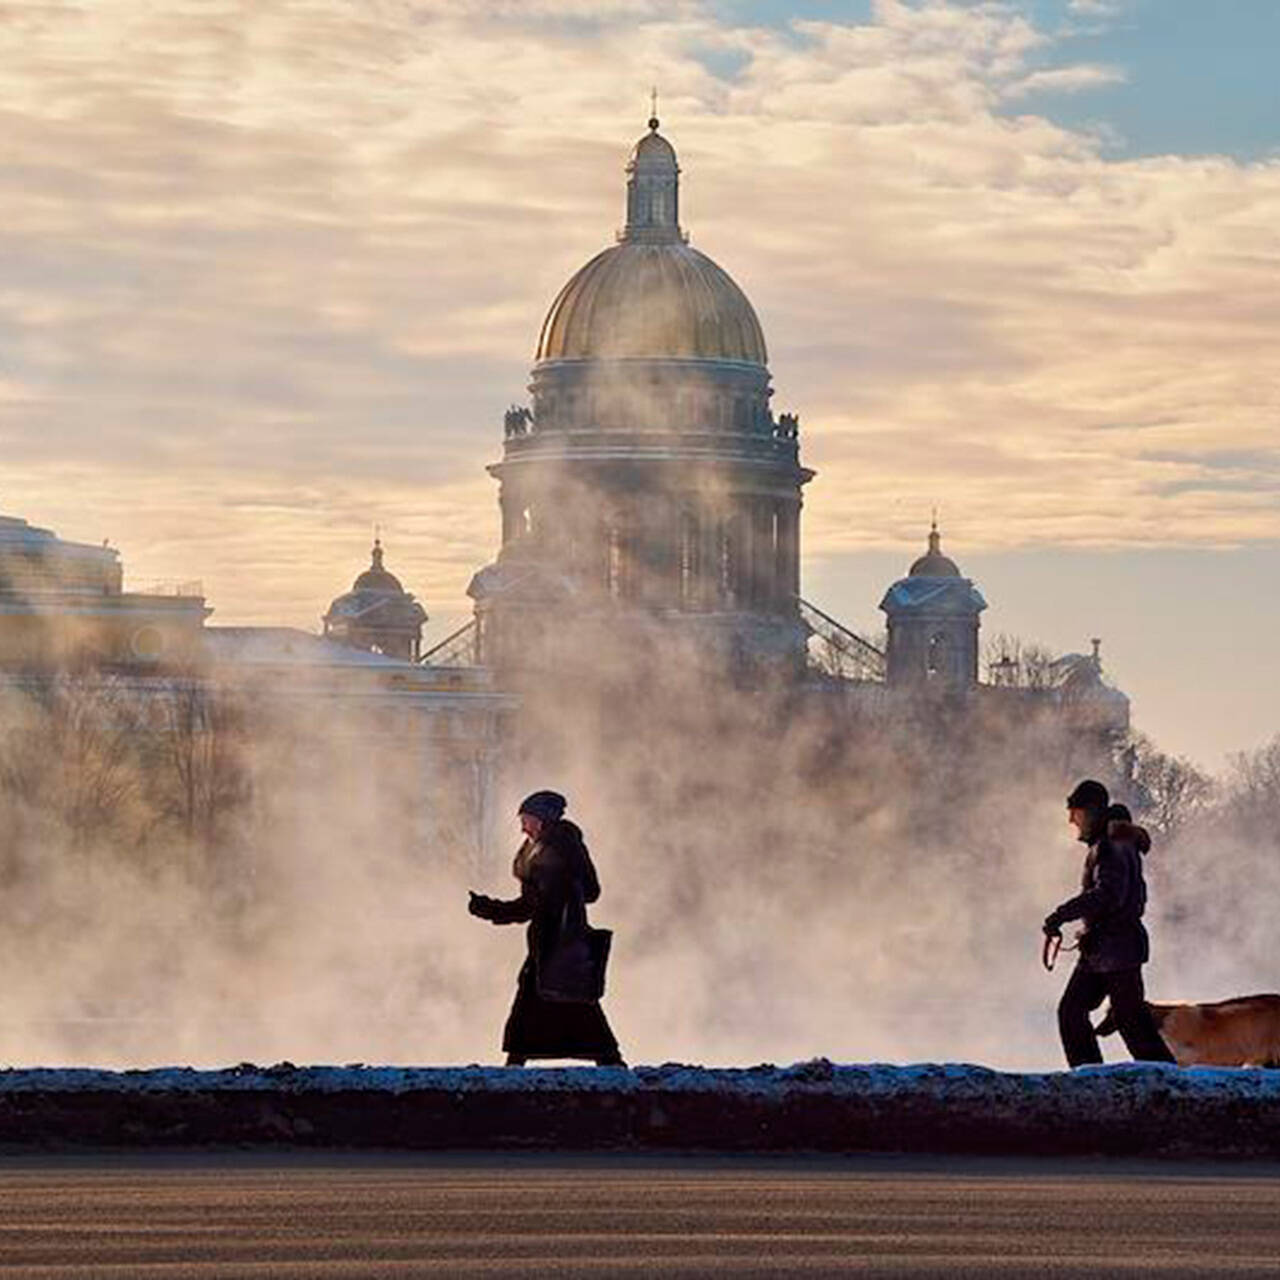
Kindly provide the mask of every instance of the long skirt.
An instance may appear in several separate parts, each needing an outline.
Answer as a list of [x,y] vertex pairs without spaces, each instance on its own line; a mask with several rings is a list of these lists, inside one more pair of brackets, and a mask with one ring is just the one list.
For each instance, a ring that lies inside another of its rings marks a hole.
[[545,1000],[538,995],[533,959],[526,959],[520,972],[515,1000],[505,1026],[502,1048],[506,1054],[520,1058],[557,1058],[610,1059],[618,1056],[618,1045],[599,1002],[566,1002]]

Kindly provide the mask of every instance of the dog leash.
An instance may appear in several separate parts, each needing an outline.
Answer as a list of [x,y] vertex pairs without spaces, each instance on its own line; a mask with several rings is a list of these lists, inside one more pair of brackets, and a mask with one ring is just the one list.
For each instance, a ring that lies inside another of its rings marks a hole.
[[1060,953],[1064,950],[1068,952],[1078,950],[1079,946],[1078,941],[1071,945],[1064,946],[1062,934],[1044,935],[1042,947],[1042,964],[1046,971],[1052,972]]

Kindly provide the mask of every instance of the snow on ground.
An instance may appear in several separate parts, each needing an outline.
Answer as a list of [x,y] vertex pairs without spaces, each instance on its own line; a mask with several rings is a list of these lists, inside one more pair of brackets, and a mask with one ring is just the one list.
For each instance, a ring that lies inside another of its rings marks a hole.
[[743,1068],[707,1067],[674,1063],[630,1068],[566,1067],[559,1068],[334,1066],[296,1066],[288,1062],[266,1067],[248,1063],[219,1071],[176,1067],[116,1071],[85,1068],[0,1069],[0,1094],[60,1092],[181,1093],[278,1091],[284,1093],[419,1092],[666,1093],[711,1094],[761,1099],[795,1094],[874,1098],[883,1102],[905,1096],[977,1102],[986,1096],[1007,1103],[1020,1095],[1030,1102],[1079,1093],[1122,1095],[1131,1102],[1143,1098],[1280,1103],[1280,1070],[1232,1068],[1179,1068],[1156,1064],[1119,1064],[1050,1073],[1007,1073],[972,1064],[839,1065],[820,1058],[783,1068],[769,1064]]
[[1007,1154],[1099,1154],[1280,1158],[1280,1071],[1128,1064],[1040,1074],[1011,1074],[967,1064],[839,1065],[820,1059],[786,1067],[712,1068],[674,1063],[633,1068],[542,1068],[253,1065],[211,1071],[175,1066],[150,1070],[30,1069],[0,1070],[0,1147],[302,1146],[333,1149],[530,1150],[896,1151]]

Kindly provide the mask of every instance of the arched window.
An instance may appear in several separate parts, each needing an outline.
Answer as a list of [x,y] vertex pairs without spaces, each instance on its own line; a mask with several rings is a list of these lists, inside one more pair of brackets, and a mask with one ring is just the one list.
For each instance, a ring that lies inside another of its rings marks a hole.
[[610,596],[616,599],[622,598],[624,585],[623,580],[624,568],[622,535],[617,521],[611,521],[608,527],[606,565],[607,589]]
[[775,608],[785,591],[786,571],[783,559],[783,515],[778,504],[771,504],[768,513],[768,529],[767,546],[765,552],[769,570],[769,604]]
[[717,576],[720,600],[725,607],[735,607],[740,595],[742,570],[741,559],[742,553],[741,522],[736,514],[724,518],[719,531]]
[[948,664],[948,638],[944,632],[936,632],[930,638],[926,658],[926,668],[929,679],[946,675]]
[[700,603],[700,531],[698,519],[692,512],[686,512],[681,515],[678,564],[680,608],[686,611],[696,609]]

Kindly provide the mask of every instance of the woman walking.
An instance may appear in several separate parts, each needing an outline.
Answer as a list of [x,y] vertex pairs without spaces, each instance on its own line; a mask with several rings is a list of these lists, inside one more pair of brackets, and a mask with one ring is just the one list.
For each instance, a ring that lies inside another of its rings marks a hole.
[[537,791],[524,800],[517,811],[525,839],[515,857],[513,872],[521,887],[520,897],[506,901],[471,893],[469,912],[495,924],[528,923],[528,954],[520,972],[515,1000],[504,1031],[503,1044],[509,1066],[520,1066],[535,1058],[582,1058],[604,1065],[623,1065],[618,1045],[599,1003],[609,935],[588,927],[585,907],[600,897],[600,885],[580,828],[563,817],[567,800],[554,791]]

